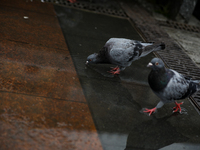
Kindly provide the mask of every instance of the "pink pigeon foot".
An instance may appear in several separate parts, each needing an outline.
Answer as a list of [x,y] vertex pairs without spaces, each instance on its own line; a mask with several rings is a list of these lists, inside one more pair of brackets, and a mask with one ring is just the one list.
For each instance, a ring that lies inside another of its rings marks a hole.
[[115,67],[111,67],[111,70],[114,71],[118,70],[120,68],[117,66]]
[[179,103],[175,102],[176,106],[172,109],[175,110],[172,112],[177,112],[179,109],[180,114],[181,113],[181,109],[180,105],[184,103],[183,102]]
[[113,68],[109,71],[108,72],[114,75],[116,74],[120,74],[120,69],[117,65],[117,67]]
[[152,109],[147,109],[147,108],[142,112],[149,113],[149,116],[154,112],[156,111],[156,107]]
[[154,112],[156,111],[156,106],[155,108],[149,109],[146,108],[143,112],[145,112],[149,113],[149,116]]

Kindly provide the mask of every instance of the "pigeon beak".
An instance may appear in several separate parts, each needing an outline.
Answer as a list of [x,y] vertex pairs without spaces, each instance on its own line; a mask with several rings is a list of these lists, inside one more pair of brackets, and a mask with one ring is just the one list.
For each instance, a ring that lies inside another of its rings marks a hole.
[[86,66],[89,62],[90,61],[86,61],[85,65],[86,63]]
[[152,63],[148,63],[147,67],[150,67],[154,65]]

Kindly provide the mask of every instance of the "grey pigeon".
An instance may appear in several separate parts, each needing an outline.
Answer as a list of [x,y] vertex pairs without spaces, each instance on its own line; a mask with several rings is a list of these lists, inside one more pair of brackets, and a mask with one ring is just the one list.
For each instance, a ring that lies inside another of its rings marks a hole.
[[98,52],[100,53],[95,53],[88,56],[87,59],[86,64],[92,64],[104,63],[118,65],[109,72],[113,74],[118,74],[128,66],[129,66],[133,63],[132,62],[140,58],[141,57],[143,57],[154,51],[161,50],[165,48],[165,44],[163,43],[156,44],[150,43],[143,43],[140,41],[133,40],[122,38],[110,38],[105,44],[103,48]]
[[176,113],[179,109],[180,114],[181,113],[181,109],[180,105],[184,102],[178,103],[174,100],[179,100],[184,99],[190,96],[199,90],[200,90],[200,80],[193,80],[187,77],[186,77],[179,73],[174,70],[165,68],[164,64],[162,60],[158,58],[153,58],[149,64],[146,66],[152,69],[148,77],[148,81],[151,88],[156,95],[161,99],[160,101],[155,108],[151,109],[145,109],[144,112],[148,112],[150,116],[157,109],[162,107],[165,103],[175,102],[176,106],[176,107],[173,108]]

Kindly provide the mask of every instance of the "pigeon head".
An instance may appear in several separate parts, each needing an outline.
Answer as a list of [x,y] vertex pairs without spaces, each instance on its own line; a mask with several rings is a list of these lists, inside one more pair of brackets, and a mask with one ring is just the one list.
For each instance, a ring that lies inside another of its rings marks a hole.
[[148,63],[147,67],[149,67],[153,69],[154,70],[156,70],[165,69],[165,68],[164,64],[162,60],[158,58],[154,58],[151,60],[152,61]]
[[98,58],[98,53],[94,53],[94,54],[89,55],[87,58],[86,64],[94,64],[98,63],[98,59],[97,56]]

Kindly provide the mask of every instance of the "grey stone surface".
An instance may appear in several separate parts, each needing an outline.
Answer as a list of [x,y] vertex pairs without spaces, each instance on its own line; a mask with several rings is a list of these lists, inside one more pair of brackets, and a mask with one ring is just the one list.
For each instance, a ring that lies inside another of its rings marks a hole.
[[169,35],[172,39],[173,39],[182,47],[183,47],[184,50],[196,64],[200,67],[200,45],[199,40],[200,42],[200,37],[199,33],[192,32],[180,30],[172,28],[166,27],[162,27]]
[[[170,38],[174,39],[176,43],[178,43],[192,60],[196,63],[199,68],[200,66],[200,37],[199,33],[192,32],[178,29],[167,27],[161,26],[161,27],[170,37]],[[200,26],[200,21],[193,16],[192,16],[188,24],[194,26]],[[153,16],[156,20],[167,21],[167,18],[162,15],[163,14],[153,13]],[[184,21],[183,19],[179,18],[177,22],[183,23]]]

